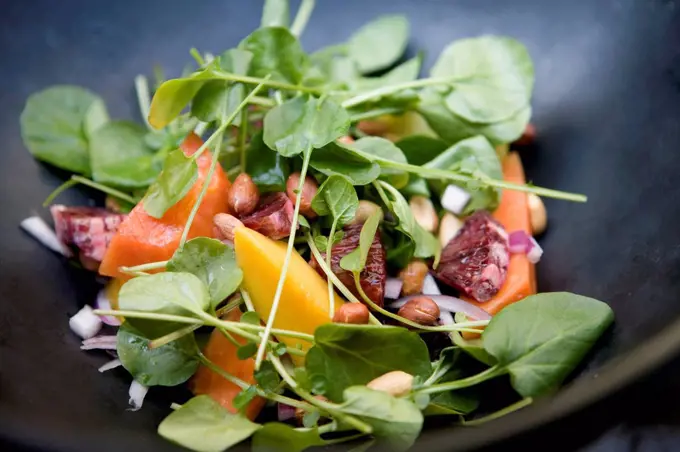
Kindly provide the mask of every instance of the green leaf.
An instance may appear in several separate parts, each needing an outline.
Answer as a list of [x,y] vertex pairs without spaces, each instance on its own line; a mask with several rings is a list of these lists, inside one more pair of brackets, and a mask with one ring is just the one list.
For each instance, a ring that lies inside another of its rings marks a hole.
[[311,205],[315,212],[320,216],[331,215],[338,226],[342,226],[352,220],[355,216],[359,200],[353,185],[347,181],[344,177],[334,175],[327,178],[321,186],[312,201]]
[[256,354],[258,349],[258,345],[252,342],[249,342],[242,346],[237,349],[237,358],[240,360],[245,360],[252,357]]
[[431,77],[452,77],[454,89],[446,97],[445,102],[449,110],[469,122],[487,124],[507,120],[529,105],[534,81],[534,71],[531,58],[523,44],[511,38],[494,36],[482,36],[482,37],[458,40],[446,47],[431,70]]
[[281,27],[288,28],[290,19],[289,6],[289,0],[265,0],[263,10],[260,27],[264,28],[267,27]]
[[[407,163],[406,157],[399,147],[387,139],[379,137],[365,137],[354,142],[351,146],[365,153],[400,163]],[[396,188],[403,188],[409,182],[409,176],[408,172],[396,169],[388,168],[381,168],[381,178],[387,181]]]
[[417,334],[401,327],[336,324],[328,323],[318,327],[315,332],[315,346],[307,353],[306,368],[309,379],[315,390],[323,389],[322,393],[331,400],[340,401],[344,390],[350,386],[365,384],[386,373],[395,370],[401,370],[416,376],[427,377],[431,372],[431,368],[427,346]]
[[94,132],[90,139],[90,158],[93,180],[100,183],[127,188],[141,188],[148,187],[155,179],[161,169],[159,163],[154,157],[154,150],[149,147],[146,142],[147,130],[140,125],[127,121],[113,121],[105,124]]
[[269,147],[285,157],[291,157],[311,148],[320,148],[340,137],[347,134],[350,120],[346,110],[330,99],[322,100],[311,97],[299,96],[271,109],[264,118],[264,141]]
[[56,85],[33,94],[28,99],[20,117],[21,134],[24,144],[35,158],[60,168],[77,173],[90,174],[90,166],[88,146],[91,134],[109,120],[105,105],[102,99],[88,90],[76,86]]
[[438,394],[432,398],[430,402],[423,412],[424,416],[449,415],[462,415],[470,413],[476,410],[479,405],[479,400],[468,391],[453,391]]
[[258,313],[254,311],[247,311],[242,314],[239,321],[243,323],[245,323],[259,326],[261,323],[261,319]]
[[455,345],[459,347],[463,351],[477,360],[489,366],[496,364],[496,360],[484,349],[483,342],[480,338],[470,339],[464,339],[459,332],[451,332],[449,335]]
[[193,333],[185,335],[173,341],[159,347],[151,349],[149,345],[150,340],[131,326],[127,320],[118,330],[116,351],[123,366],[137,382],[147,386],[175,386],[186,382],[196,371],[199,365],[198,350]]
[[[383,75],[378,77],[359,77],[354,61],[349,58],[344,59],[352,63],[353,74],[349,68],[346,75],[346,81],[353,91],[360,92],[377,89],[386,85],[403,83],[416,80],[420,72],[423,56],[421,52],[415,57],[410,59],[392,69]],[[400,93],[395,93],[380,99],[399,99]],[[338,61],[339,59],[333,60]]]
[[404,398],[396,398],[385,392],[372,390],[363,386],[353,386],[344,391],[344,402],[342,406],[343,412],[357,416],[362,420],[370,424],[373,428],[373,436],[378,440],[378,444],[394,451],[406,451],[412,446],[420,433],[423,423],[423,415],[414,403]]
[[239,392],[234,398],[232,403],[234,407],[240,411],[244,409],[257,395],[257,390],[256,386],[252,385],[247,388]]
[[[482,176],[501,181],[503,177],[502,168],[497,153],[488,141],[483,136],[476,136],[459,142],[449,148],[432,160],[421,166],[425,168],[433,168],[449,170],[472,176]],[[479,187],[478,184],[459,184],[471,193],[471,198],[465,208],[464,213],[469,213],[482,209],[492,211],[497,207],[500,200],[501,190],[491,187]],[[449,183],[444,181],[431,181],[430,183],[441,195]]]
[[213,309],[220,303],[237,290],[241,283],[243,274],[237,264],[233,248],[228,246],[217,240],[205,237],[200,237],[189,240],[183,247],[177,249],[167,266],[167,270],[173,272],[188,272],[198,277],[208,289]]
[[263,425],[253,436],[252,441],[252,452],[300,452],[308,448],[316,446],[324,446],[326,442],[320,437],[318,431],[314,429],[303,431],[297,430],[290,426],[285,424],[275,422],[271,422]]
[[290,164],[288,159],[266,146],[263,140],[262,132],[260,131],[252,138],[247,151],[247,158],[246,171],[262,193],[285,191],[287,179],[290,172]]
[[254,377],[258,384],[263,390],[268,391],[273,391],[277,388],[281,381],[281,377],[270,361],[263,361],[259,369],[254,371]]
[[195,72],[187,77],[169,80],[162,83],[154,95],[151,103],[149,115],[149,124],[157,129],[163,128],[173,121],[189,103],[203,86],[205,82],[215,78],[211,70],[206,69]]
[[314,151],[310,160],[310,165],[315,169],[328,176],[336,175],[341,176],[348,180],[354,186],[369,184],[380,176],[381,169],[378,164],[359,154],[349,147],[343,144],[336,142],[331,142],[325,146]]
[[309,64],[308,58],[296,37],[285,28],[277,27],[258,28],[239,44],[239,48],[249,51],[253,54],[250,70],[250,75],[262,78],[270,74],[276,80],[281,80],[296,84],[301,81]]
[[434,159],[447,149],[449,146],[446,142],[440,139],[424,135],[410,135],[394,143],[403,153],[409,163],[415,165],[422,165]]
[[[210,299],[207,287],[198,277],[190,273],[178,272],[165,272],[146,276],[137,277],[130,280],[121,287],[118,300],[119,309],[152,313],[189,316],[204,312],[210,305]],[[151,337],[158,337],[177,329],[177,324],[152,320],[127,318],[126,321]]]
[[[207,80],[193,97],[191,108],[191,114],[204,122],[211,122],[223,117],[227,117],[235,111],[244,99],[246,90],[244,85],[240,83],[234,83],[223,80]],[[218,57],[219,66],[225,71],[238,75],[247,75],[253,55],[247,51],[239,49],[229,49]],[[231,124],[240,126],[240,118],[238,115]]]
[[484,346],[488,353],[497,359],[498,365],[505,368],[510,373],[512,386],[522,397],[538,397],[556,389],[583,358],[598,338],[613,321],[614,316],[610,306],[600,301],[579,295],[563,292],[535,294],[507,307],[493,317],[482,335]]
[[173,206],[188,193],[198,177],[198,167],[194,159],[186,156],[181,149],[176,149],[168,154],[164,162],[162,171],[155,182],[150,186],[143,201],[143,205],[146,212],[154,218],[162,218],[166,211]]
[[384,215],[380,209],[371,214],[362,226],[359,241],[359,246],[349,253],[341,258],[339,265],[342,268],[357,274],[364,270],[369,252],[380,223]]
[[395,216],[399,221],[397,229],[405,234],[412,239],[415,245],[414,257],[425,258],[434,257],[435,267],[438,263],[441,252],[441,246],[436,237],[421,227],[415,219],[408,203],[397,189],[386,183],[381,183],[382,187],[388,191],[388,195],[391,199],[388,206]]
[[408,19],[401,15],[384,15],[362,26],[350,37],[348,44],[348,54],[357,64],[361,73],[368,73],[386,68],[395,63],[404,54],[409,36],[409,26]]
[[229,412],[207,395],[201,395],[193,398],[165,418],[158,427],[159,435],[173,442],[190,449],[201,452],[220,452],[229,448],[248,438],[262,427],[250,421],[241,414],[236,415]]

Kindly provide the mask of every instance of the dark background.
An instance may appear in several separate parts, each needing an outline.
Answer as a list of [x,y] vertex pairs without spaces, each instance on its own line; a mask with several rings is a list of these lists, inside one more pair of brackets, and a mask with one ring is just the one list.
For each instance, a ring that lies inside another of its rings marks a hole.
[[[598,374],[601,364],[616,356],[625,367],[627,352],[680,317],[680,249],[678,245],[680,141],[680,3],[669,0],[592,0],[570,1],[526,0],[435,0],[342,1],[320,0],[301,41],[310,50],[346,39],[360,24],[380,14],[404,12],[413,24],[410,51],[426,48],[425,68],[430,67],[443,47],[453,39],[487,33],[509,34],[527,44],[536,67],[534,114],[540,137],[539,148],[526,157],[527,174],[539,185],[588,193],[588,205],[547,201],[551,227],[542,241],[547,256],[539,267],[539,286],[544,290],[573,290],[611,302],[617,316],[616,325],[583,369],[590,380],[611,378],[617,368]],[[76,84],[90,88],[105,98],[112,118],[138,118],[132,78],[160,63],[170,75],[177,75],[189,60],[188,48],[217,52],[232,46],[259,24],[261,2],[248,0],[180,1],[143,0],[133,1],[3,1],[0,13],[0,192],[0,417],[3,436],[61,449],[148,450],[158,446],[153,433],[172,398],[153,388],[142,413],[126,412],[129,377],[119,370],[100,375],[94,370],[109,358],[77,350],[79,341],[68,331],[67,320],[82,304],[92,302],[96,287],[91,278],[65,263],[19,232],[18,223],[34,211],[47,216],[40,206],[46,195],[66,177],[34,161],[21,144],[17,119],[28,95],[52,84]],[[658,361],[672,361],[647,379],[574,415],[507,443],[504,447],[544,447],[552,450],[645,451],[680,450],[680,364],[673,364],[675,346],[669,348]],[[75,189],[60,198],[66,204],[89,203],[91,193]],[[455,434],[447,444],[457,447]]]

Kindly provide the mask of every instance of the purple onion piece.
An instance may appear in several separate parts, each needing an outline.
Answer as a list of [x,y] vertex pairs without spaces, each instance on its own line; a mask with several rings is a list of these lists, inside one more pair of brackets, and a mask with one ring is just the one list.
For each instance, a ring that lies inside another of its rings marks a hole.
[[115,335],[100,335],[82,341],[81,350],[116,350],[117,338]]
[[[105,310],[111,310],[111,306],[110,301],[106,293],[107,288],[102,288],[99,292],[96,299],[95,306],[96,309]],[[110,326],[121,326],[121,321],[117,317],[113,316],[105,315],[100,316],[102,322]]]
[[278,422],[284,422],[291,419],[295,417],[295,411],[296,411],[295,407],[282,403],[278,403],[277,406]]

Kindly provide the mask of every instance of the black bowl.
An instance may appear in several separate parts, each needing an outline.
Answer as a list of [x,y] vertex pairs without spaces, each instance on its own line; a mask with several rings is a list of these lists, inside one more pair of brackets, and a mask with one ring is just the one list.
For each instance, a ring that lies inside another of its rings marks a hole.
[[[536,184],[588,194],[587,205],[548,200],[550,227],[542,240],[545,256],[537,270],[542,291],[568,290],[608,301],[616,313],[616,324],[570,385],[554,396],[518,413],[476,429],[446,428],[425,431],[417,450],[468,448],[491,443],[582,409],[669,360],[680,350],[680,302],[680,250],[677,227],[680,216],[680,185],[676,174],[680,162],[680,22],[675,1],[579,1],[501,0],[419,1],[415,0],[319,2],[302,41],[309,50],[345,39],[358,25],[381,13],[405,12],[412,22],[412,50],[427,49],[426,66],[430,66],[443,46],[455,38],[491,33],[511,35],[526,43],[536,64],[535,119],[540,138],[538,149],[526,157],[527,173]],[[172,398],[154,388],[141,412],[126,412],[129,377],[121,370],[100,375],[96,370],[107,358],[78,350],[79,340],[68,330],[67,319],[95,295],[94,277],[74,268],[21,233],[17,224],[36,210],[46,216],[40,205],[46,196],[65,176],[34,161],[20,141],[18,117],[28,95],[53,83],[86,85],[106,98],[113,118],[136,116],[132,77],[158,63],[178,74],[192,46],[211,52],[231,46],[259,24],[260,2],[213,1],[45,2],[4,2],[0,30],[2,162],[0,166],[1,202],[0,266],[0,436],[11,443],[51,450],[155,450],[176,448],[154,434]],[[62,199],[69,204],[89,203],[91,193],[73,190]]]

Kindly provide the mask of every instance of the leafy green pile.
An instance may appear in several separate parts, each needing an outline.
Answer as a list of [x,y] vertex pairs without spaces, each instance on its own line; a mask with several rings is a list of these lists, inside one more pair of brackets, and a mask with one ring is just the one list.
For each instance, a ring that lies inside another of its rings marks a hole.
[[[227,411],[207,396],[197,396],[175,409],[159,426],[159,434],[179,444],[200,451],[220,451],[251,437],[254,450],[296,450],[362,439],[398,450],[408,449],[416,439],[427,415],[471,415],[483,397],[468,388],[505,374],[522,401],[491,416],[506,413],[556,389],[614,319],[607,304],[567,292],[535,295],[508,307],[491,320],[427,327],[409,322],[374,304],[363,292],[359,280],[372,242],[380,227],[392,265],[402,266],[414,257],[431,259],[436,266],[441,252],[439,242],[416,222],[407,200],[411,195],[439,196],[448,183],[458,184],[473,194],[467,211],[496,208],[502,188],[585,202],[585,196],[503,181],[495,146],[518,138],[529,122],[534,73],[526,48],[511,38],[486,36],[455,41],[444,49],[427,78],[419,78],[422,56],[400,62],[408,41],[409,23],[403,16],[384,16],[359,28],[347,41],[307,54],[298,40],[310,16],[315,1],[303,0],[291,25],[287,0],[266,0],[261,26],[233,48],[214,56],[191,49],[198,68],[174,80],[159,79],[151,101],[145,77],[135,80],[145,125],[109,120],[103,101],[85,89],[67,86],[52,87],[30,97],[20,120],[26,145],[36,158],[77,174],[49,198],[77,183],[85,183],[130,203],[142,202],[147,214],[159,218],[185,195],[198,178],[197,157],[212,151],[212,163],[201,192],[187,220],[180,245],[170,260],[120,269],[134,277],[120,289],[118,310],[97,312],[127,318],[118,333],[118,353],[123,366],[144,386],[174,386],[186,382],[202,364],[242,389],[233,404],[241,411],[256,395],[304,411],[303,427],[274,422],[261,425]],[[247,293],[240,289],[242,274],[236,263],[233,248],[204,236],[187,241],[187,234],[218,163],[232,176],[246,171],[262,192],[283,191],[290,171],[301,172],[299,191],[307,173],[323,183],[311,205],[320,218],[312,224],[299,214],[301,196],[297,197],[284,266],[266,325],[253,310]],[[332,304],[335,288],[351,302],[365,302],[375,311],[409,325],[411,329],[384,325],[372,316],[370,325],[325,324],[312,335],[273,328],[290,258],[296,245],[313,255],[326,274]],[[387,208],[387,219],[378,211],[363,224],[358,247],[340,261],[341,267],[353,273],[360,300],[330,271],[330,250],[358,209],[360,199],[373,199]],[[238,346],[239,359],[256,358],[255,386],[221,369],[201,352],[194,334],[202,327],[215,328]],[[358,122],[387,115],[417,118],[418,131],[395,142],[362,134]],[[410,392],[400,397],[365,387],[371,380],[395,369],[416,377]],[[421,334],[449,334],[453,343],[433,363]],[[296,338],[311,343],[304,367],[292,368],[288,356],[305,356],[304,351],[272,340],[271,336]],[[210,134],[195,154],[187,158],[177,145],[190,130]],[[464,340],[459,333],[486,326],[480,340]],[[245,311],[239,321],[222,320],[225,314],[238,308]],[[337,140],[348,134],[360,138],[351,144]],[[296,240],[299,225],[304,237]]]

